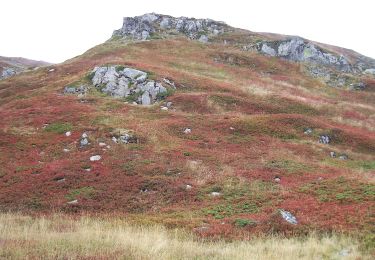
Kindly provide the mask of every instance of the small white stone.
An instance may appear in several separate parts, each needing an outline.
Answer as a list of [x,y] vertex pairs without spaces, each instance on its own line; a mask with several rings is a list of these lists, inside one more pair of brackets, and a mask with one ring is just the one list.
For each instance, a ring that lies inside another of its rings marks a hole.
[[163,106],[162,105],[161,110],[166,111],[168,110],[168,107]]
[[68,152],[71,150],[64,148],[63,151],[67,153]]
[[86,168],[85,171],[90,172],[91,170],[91,168]]
[[211,196],[216,197],[216,196],[220,196],[222,194],[219,192],[211,192]]
[[56,69],[51,69],[47,72],[54,72],[55,70]]
[[191,190],[192,188],[192,186],[187,184],[186,186],[186,190]]
[[90,159],[90,161],[97,161],[101,160],[101,156],[99,155],[94,155],[96,156],[91,156]]
[[109,149],[112,147],[109,145],[106,146],[108,150]]
[[106,146],[106,143],[101,142],[100,141],[99,146],[102,147]]
[[280,182],[282,180],[278,177],[277,176],[274,180],[276,181],[274,182]]
[[82,136],[82,138],[88,138],[88,137],[87,133],[83,133]]
[[71,136],[71,131],[66,132],[65,134],[67,137]]
[[67,202],[67,204],[78,204],[78,200],[75,200]]
[[112,137],[112,141],[116,143],[118,142],[117,138],[116,137]]
[[193,131],[189,128],[186,128],[183,132],[186,134],[189,134]]
[[231,130],[235,130],[236,129],[232,127],[228,128]]

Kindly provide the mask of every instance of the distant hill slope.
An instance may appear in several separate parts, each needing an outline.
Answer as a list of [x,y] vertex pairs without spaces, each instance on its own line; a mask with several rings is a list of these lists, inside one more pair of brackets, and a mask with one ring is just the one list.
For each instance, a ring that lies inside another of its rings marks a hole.
[[39,67],[51,65],[51,63],[46,62],[42,61],[38,61],[17,57],[6,57],[0,56],[0,80],[14,75],[26,70],[30,70],[34,68]]
[[365,235],[373,231],[375,200],[375,78],[371,71],[373,61],[353,52],[312,42],[301,38],[249,32],[207,19],[176,18],[154,14],[124,19],[122,28],[115,31],[111,39],[64,63],[24,73],[0,82],[0,211],[13,210],[43,212],[60,211],[72,213],[87,212],[95,214],[126,215],[132,220],[145,223],[156,222],[172,227],[185,227],[202,236],[214,237],[249,238],[249,233],[258,234],[282,233],[288,235],[311,232],[354,231]]

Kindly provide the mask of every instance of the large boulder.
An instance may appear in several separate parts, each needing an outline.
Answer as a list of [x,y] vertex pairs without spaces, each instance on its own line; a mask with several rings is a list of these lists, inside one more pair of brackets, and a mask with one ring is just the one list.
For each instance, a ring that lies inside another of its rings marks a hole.
[[[143,105],[150,105],[157,101],[162,94],[167,92],[167,89],[159,82],[148,80],[148,73],[132,68],[124,68],[121,66],[104,66],[102,67],[97,67],[92,71],[93,75],[92,80],[93,85],[106,94],[118,98],[126,98],[133,99],[133,101]],[[151,16],[147,20],[153,19]]]

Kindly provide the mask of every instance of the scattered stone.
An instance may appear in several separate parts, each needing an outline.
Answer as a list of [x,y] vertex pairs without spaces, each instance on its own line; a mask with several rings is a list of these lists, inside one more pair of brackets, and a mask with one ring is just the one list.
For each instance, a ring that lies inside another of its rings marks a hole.
[[219,192],[211,192],[211,196],[216,197],[221,195],[221,193]]
[[327,135],[321,135],[319,138],[319,143],[325,144],[329,144],[330,142],[331,141],[329,136]]
[[348,249],[344,249],[342,250],[338,253],[340,257],[341,256],[347,256],[351,253],[350,252]]
[[230,130],[234,131],[236,129],[233,127],[229,127]]
[[68,137],[71,136],[71,132],[69,131],[64,134]]
[[112,136],[112,141],[116,143],[122,143],[126,144],[133,143],[138,143],[138,139],[133,132],[133,131],[125,129],[116,129],[111,132]]
[[66,153],[70,151],[71,150],[65,148],[62,150]]
[[55,181],[59,183],[64,182],[65,182],[65,178],[63,177],[57,177],[53,179]]
[[188,184],[187,184],[185,188],[187,189],[185,190],[191,190],[192,188],[192,186]]
[[186,134],[189,134],[193,131],[189,128],[185,128],[183,132]]
[[54,72],[55,71],[54,67],[53,69],[48,70],[48,72]]
[[90,159],[90,161],[97,161],[101,160],[101,156],[99,155],[94,155],[96,156],[91,156]]
[[330,153],[330,157],[332,158],[336,158],[336,152],[332,151]]
[[311,128],[307,128],[304,132],[304,134],[309,135],[313,133],[313,130]]
[[78,94],[84,96],[84,93],[85,95],[88,89],[88,87],[84,85],[82,85],[78,87],[74,86],[66,86],[64,89],[63,93],[66,94]]
[[73,200],[66,203],[69,204],[71,205],[74,204],[78,204],[78,200]]
[[168,107],[164,106],[163,107],[162,105],[161,110],[166,111],[168,110]]
[[142,189],[139,191],[142,193],[147,193],[148,191],[148,189],[146,188]]
[[360,83],[354,83],[350,84],[349,89],[352,90],[358,90],[360,91],[365,90],[366,86],[366,84],[362,82],[358,82]]
[[80,141],[80,146],[83,147],[87,146],[89,143],[88,138],[82,138]]
[[320,177],[319,176],[318,181],[322,181],[323,179],[324,178]]
[[283,219],[289,223],[294,225],[298,224],[296,217],[291,214],[290,212],[280,209],[279,211]]
[[102,147],[106,146],[106,143],[101,142],[100,141],[99,146]]
[[276,181],[278,184],[281,180],[281,178],[277,176],[274,178],[275,183]]
[[343,154],[339,156],[339,159],[342,160],[347,160],[348,159],[348,155],[344,154]]
[[82,136],[82,138],[88,138],[88,137],[87,133],[83,133]]
[[91,168],[86,168],[85,171],[90,172],[91,170]]
[[172,102],[167,102],[166,105],[167,108],[171,108],[173,104]]
[[175,83],[171,80],[167,79],[169,78],[164,78],[163,81],[174,89],[176,89],[176,87]]

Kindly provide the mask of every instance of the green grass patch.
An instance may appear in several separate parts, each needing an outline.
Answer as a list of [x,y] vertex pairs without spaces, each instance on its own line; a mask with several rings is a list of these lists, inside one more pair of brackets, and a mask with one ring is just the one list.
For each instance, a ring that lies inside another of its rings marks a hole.
[[58,123],[53,123],[47,126],[44,130],[47,132],[51,132],[59,134],[62,134],[68,131],[71,131],[73,127],[70,123],[64,123],[56,122]]
[[257,224],[257,222],[253,220],[249,219],[236,219],[234,222],[234,224],[235,226],[243,228],[243,227],[250,226],[256,226]]
[[308,171],[310,171],[313,169],[312,167],[302,163],[290,160],[274,160],[266,163],[266,167],[272,169],[277,169],[288,172],[289,173],[300,173]]
[[92,197],[95,193],[96,192],[94,188],[92,187],[81,187],[83,188],[74,189],[70,191],[69,192],[69,193],[65,195],[65,198],[70,201],[77,199],[80,197],[88,199]]
[[203,211],[205,215],[210,215],[214,217],[216,219],[221,219],[235,215],[240,214],[246,214],[255,213],[259,212],[260,208],[259,206],[254,203],[246,202],[245,203],[233,204],[233,205],[229,203],[216,205],[205,209]]
[[302,186],[299,190],[300,192],[309,194],[313,194],[318,197],[321,202],[328,202],[337,201],[343,203],[357,202],[368,201],[375,201],[375,185],[368,183],[363,183],[357,182],[353,180],[348,180],[343,177],[338,178],[329,180],[324,180],[319,182],[315,182]]

